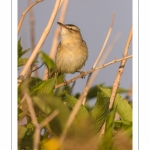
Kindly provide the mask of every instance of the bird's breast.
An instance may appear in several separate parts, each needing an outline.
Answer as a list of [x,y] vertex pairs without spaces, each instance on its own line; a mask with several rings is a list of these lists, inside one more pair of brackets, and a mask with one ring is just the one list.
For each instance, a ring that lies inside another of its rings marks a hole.
[[85,46],[81,45],[78,43],[65,43],[65,44],[61,42],[61,45],[58,50],[56,57],[56,65],[59,71],[60,70],[61,72],[68,73],[72,73],[76,72],[76,71],[81,69],[85,62],[88,56],[88,52]]

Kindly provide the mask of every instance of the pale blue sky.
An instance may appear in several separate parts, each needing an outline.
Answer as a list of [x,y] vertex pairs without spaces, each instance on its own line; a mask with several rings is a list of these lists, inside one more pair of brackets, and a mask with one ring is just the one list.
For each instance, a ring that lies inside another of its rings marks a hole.
[[[117,33],[120,32],[122,33],[121,36],[107,59],[106,62],[108,62],[122,57],[129,32],[132,25],[132,1],[130,0],[123,1],[115,0],[111,1],[101,0],[97,0],[93,1],[89,0],[70,0],[69,5],[66,16],[65,21],[66,24],[74,24],[80,28],[83,38],[86,42],[88,47],[89,53],[89,57],[86,63],[85,67],[85,71],[90,70],[94,63],[104,42],[106,36],[109,28],[113,13],[115,13],[115,20],[113,28],[112,33],[106,47],[107,48]],[[43,31],[46,26],[52,11],[55,1],[56,0],[45,0],[33,7],[35,19],[35,43],[37,43]],[[104,83],[109,86],[112,86],[120,63],[118,63],[102,69],[99,73],[93,85]],[[31,48],[30,42],[29,25],[29,19],[27,14],[24,21],[18,37],[22,37],[22,45],[24,49]],[[132,82],[132,59],[128,59],[121,79],[120,86],[128,89]],[[42,50],[48,53],[51,47],[52,40],[55,28],[56,28],[58,19],[58,14],[52,28],[42,48]],[[86,78],[84,79],[79,79],[76,83],[74,93],[82,91],[84,87],[86,82]],[[20,19],[21,14],[27,7],[27,1],[23,1],[19,0],[18,3],[18,19]],[[66,76],[68,80],[78,74],[70,74]],[[132,42],[129,49],[129,55],[132,54]],[[44,71],[43,67],[40,71],[40,76],[42,77]]]

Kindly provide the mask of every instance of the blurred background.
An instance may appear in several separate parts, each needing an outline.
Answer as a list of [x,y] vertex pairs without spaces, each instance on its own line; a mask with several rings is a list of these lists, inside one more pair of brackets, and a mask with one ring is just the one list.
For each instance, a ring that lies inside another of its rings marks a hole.
[[[110,37],[106,46],[106,50],[108,48],[116,36],[116,35],[120,34],[121,35],[109,55],[105,61],[107,63],[115,59],[118,59],[122,57],[124,52],[125,47],[129,32],[132,25],[132,0],[120,1],[116,0],[112,1],[97,0],[93,1],[89,0],[69,0],[65,18],[64,23],[67,24],[73,24],[79,27],[83,38],[87,44],[89,52],[89,56],[87,61],[83,70],[87,71],[91,69],[102,47],[108,32],[111,22],[113,13],[115,13],[115,18],[113,28]],[[47,24],[52,12],[56,0],[45,0],[37,4],[32,8],[33,13],[34,17],[34,27],[35,45],[37,44]],[[99,84],[103,84],[107,86],[112,86],[115,79],[116,75],[120,62],[111,65],[105,68],[101,69],[96,79],[93,83],[92,86]],[[30,18],[28,13],[25,18],[18,36],[18,40],[21,36],[21,43],[24,50],[32,47],[31,43],[32,44],[30,36]],[[127,89],[129,89],[132,84],[132,59],[128,59],[120,82],[120,87]],[[49,54],[51,48],[54,35],[57,24],[61,10],[60,8],[49,34],[44,43],[41,50],[48,54]],[[81,93],[85,86],[87,80],[86,76],[85,79],[78,79],[74,88],[73,93]],[[18,23],[23,11],[28,7],[30,0],[23,0],[25,1],[18,0]],[[45,66],[38,70],[40,78],[42,78],[45,70]],[[68,80],[78,75],[78,73],[74,74],[67,74],[66,79]],[[132,42],[129,48],[129,55],[133,54],[132,53]],[[38,59],[38,67],[42,63],[40,59]],[[31,56],[31,51],[26,54],[26,56]]]

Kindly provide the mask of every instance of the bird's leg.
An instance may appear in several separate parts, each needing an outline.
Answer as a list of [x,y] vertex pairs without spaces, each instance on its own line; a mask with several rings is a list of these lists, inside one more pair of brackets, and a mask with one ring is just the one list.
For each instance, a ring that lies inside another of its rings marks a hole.
[[63,79],[65,87],[66,86],[67,86],[68,83],[67,83],[66,79]]
[[82,75],[82,78],[86,78],[84,77],[86,76],[84,71],[75,71],[78,72]]

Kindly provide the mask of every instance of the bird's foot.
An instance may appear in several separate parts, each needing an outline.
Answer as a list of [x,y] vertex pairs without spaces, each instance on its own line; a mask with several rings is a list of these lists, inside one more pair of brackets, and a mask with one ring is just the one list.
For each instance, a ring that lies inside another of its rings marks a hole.
[[76,71],[80,73],[81,76],[82,74],[82,79],[86,77],[84,76],[86,76],[84,71]]
[[64,86],[67,86],[68,83],[67,82],[64,78],[63,80],[64,82]]

